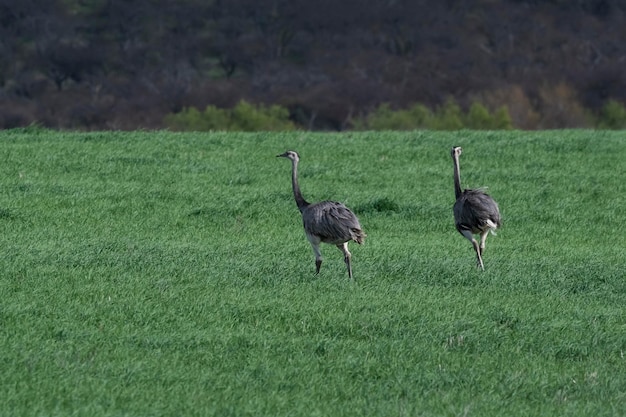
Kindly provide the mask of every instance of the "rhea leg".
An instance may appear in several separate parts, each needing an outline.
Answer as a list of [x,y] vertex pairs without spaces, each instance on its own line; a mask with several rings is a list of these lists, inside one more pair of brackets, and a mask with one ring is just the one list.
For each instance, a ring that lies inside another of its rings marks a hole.
[[463,230],[459,232],[471,242],[476,253],[477,259],[477,266],[483,270],[484,270],[484,266],[481,254],[484,247],[484,240],[486,239],[486,235],[481,235],[481,244],[479,245],[478,241],[473,237],[472,233],[468,230]]
[[322,262],[322,257],[320,247],[320,239],[312,235],[307,234],[307,237],[311,245],[315,255],[316,274],[319,274]]
[[472,243],[476,252],[477,258],[477,267],[481,269],[482,270],[484,270],[484,266],[482,258],[482,250],[478,243],[475,239],[474,240],[473,238]]
[[342,244],[337,245],[338,249],[344,254],[344,263],[345,261],[347,267],[348,273],[350,279],[353,279],[351,264],[351,254],[348,249],[348,242],[345,242]]
[[489,233],[489,230],[485,230],[487,231],[482,232],[480,236],[481,236],[480,243],[480,253],[482,257],[483,251],[484,253],[486,239]]
[[322,262],[322,257],[321,252],[319,246],[319,244],[313,244],[312,242],[312,246],[315,256],[316,274],[319,274]]

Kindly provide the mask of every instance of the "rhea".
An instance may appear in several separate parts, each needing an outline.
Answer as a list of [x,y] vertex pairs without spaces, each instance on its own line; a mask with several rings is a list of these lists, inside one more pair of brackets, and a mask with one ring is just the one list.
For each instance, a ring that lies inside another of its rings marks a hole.
[[353,241],[362,244],[366,236],[356,215],[342,203],[333,201],[324,201],[316,203],[309,203],[303,198],[298,181],[298,163],[300,159],[297,152],[288,150],[284,153],[276,156],[290,159],[292,163],[292,188],[296,204],[301,213],[306,236],[312,247],[315,256],[316,274],[319,274],[322,261],[322,257],[320,249],[320,242],[335,245],[343,253],[348,272],[349,279],[353,279],[351,260],[351,254],[348,248],[348,242]]
[[[462,147],[452,147],[451,154],[454,164],[454,184],[456,201],[453,208],[456,230],[471,242],[476,253],[477,261],[477,266],[484,271],[483,254],[487,236],[490,232],[495,234],[495,230],[501,226],[501,217],[498,205],[491,196],[487,194],[481,189],[461,189],[460,178],[459,157],[462,152]],[[480,235],[480,243],[475,239],[474,235]]]

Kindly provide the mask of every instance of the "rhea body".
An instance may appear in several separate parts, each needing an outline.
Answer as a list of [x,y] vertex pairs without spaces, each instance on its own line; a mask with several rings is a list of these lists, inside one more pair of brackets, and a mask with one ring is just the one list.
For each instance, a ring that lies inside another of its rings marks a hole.
[[322,262],[322,257],[319,244],[324,243],[335,245],[343,253],[348,272],[349,278],[353,279],[351,260],[351,254],[348,248],[348,242],[353,241],[362,244],[366,236],[356,215],[342,203],[333,201],[325,201],[314,203],[309,203],[303,198],[298,181],[298,170],[299,154],[294,151],[288,151],[276,156],[290,159],[292,163],[292,185],[295,201],[302,217],[305,233],[312,247],[315,257],[316,273],[319,273]]
[[[486,239],[489,232],[493,233],[497,228],[501,226],[501,217],[498,205],[493,198],[480,189],[461,189],[460,178],[459,157],[462,152],[462,147],[452,147],[451,154],[454,165],[454,184],[456,201],[453,208],[456,229],[466,238],[471,242],[476,253],[477,261],[477,266],[484,271],[483,255]],[[475,239],[474,235],[480,235],[480,243]]]

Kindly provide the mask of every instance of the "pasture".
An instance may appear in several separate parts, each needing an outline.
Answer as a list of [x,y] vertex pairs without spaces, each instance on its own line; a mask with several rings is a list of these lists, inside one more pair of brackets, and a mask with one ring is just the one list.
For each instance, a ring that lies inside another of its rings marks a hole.
[[[626,185],[626,137],[624,133],[586,130],[525,132],[198,133],[136,132],[74,133],[27,129],[0,133],[0,416],[555,416],[613,416],[626,414]],[[368,236],[363,245],[350,244],[355,281],[349,282],[341,253],[334,246],[322,245],[324,263],[318,276],[291,190],[289,161],[275,156],[289,148],[300,152],[300,186],[307,201],[331,199],[343,202],[357,214]],[[486,187],[500,205],[504,223],[497,235],[487,238],[484,273],[476,268],[472,245],[455,230],[452,214],[454,195],[450,147],[462,145],[461,178],[463,188]]]

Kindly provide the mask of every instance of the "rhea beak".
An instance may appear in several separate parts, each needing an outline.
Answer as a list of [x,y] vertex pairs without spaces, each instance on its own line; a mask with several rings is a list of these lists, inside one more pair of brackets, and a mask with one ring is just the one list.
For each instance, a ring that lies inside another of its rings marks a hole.
[[277,155],[275,156],[278,157],[287,157],[287,153],[285,151],[285,153]]

